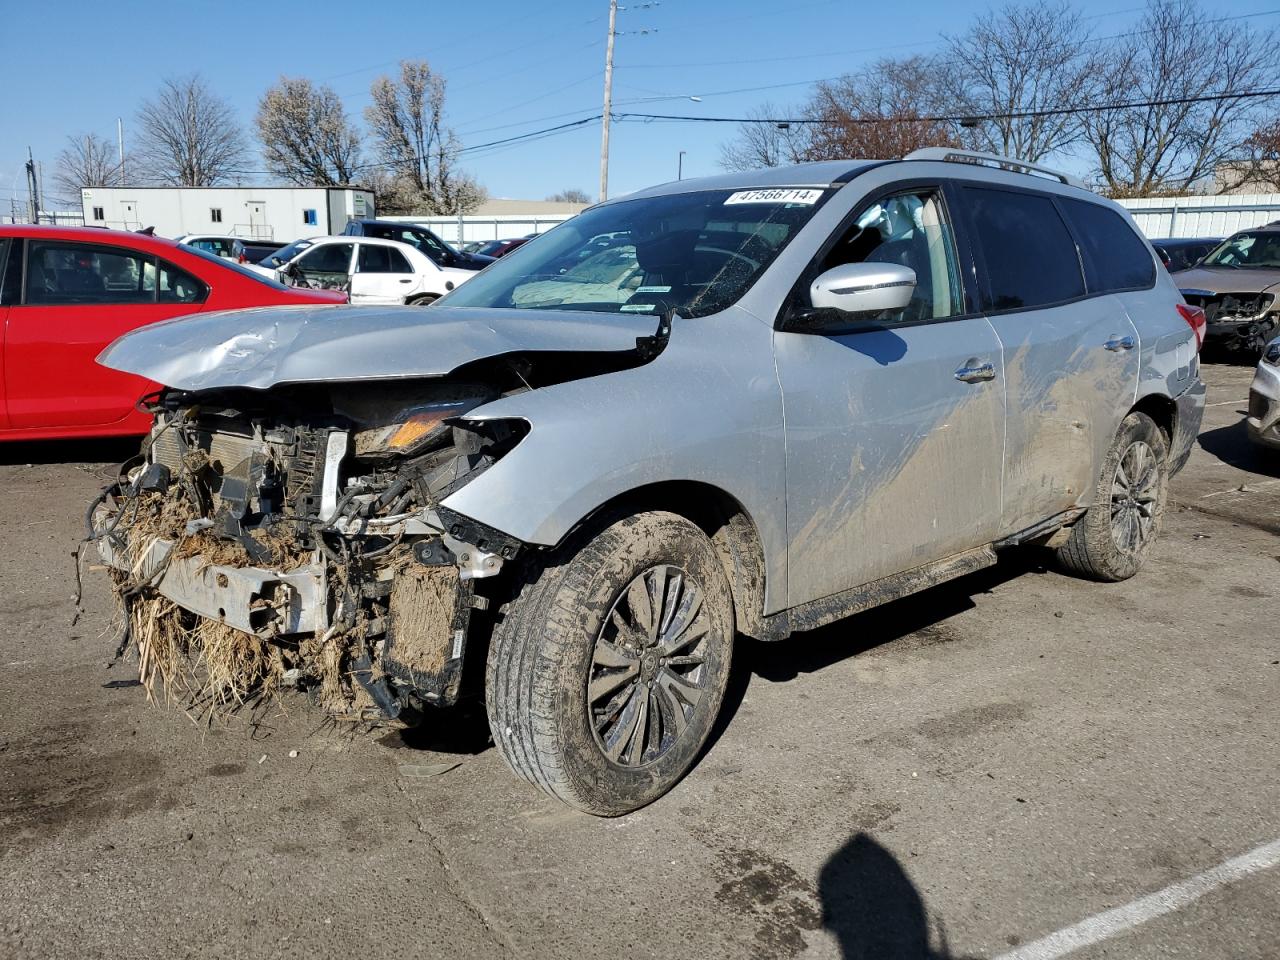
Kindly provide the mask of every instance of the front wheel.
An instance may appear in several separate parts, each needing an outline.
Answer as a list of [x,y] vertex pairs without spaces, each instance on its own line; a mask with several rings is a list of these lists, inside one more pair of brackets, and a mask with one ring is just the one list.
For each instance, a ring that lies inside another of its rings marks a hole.
[[1130,578],[1140,569],[1156,538],[1162,522],[1169,484],[1168,444],[1164,434],[1151,418],[1139,411],[1125,417],[1104,459],[1092,504],[1085,515],[1073,527],[1068,541],[1058,550],[1058,559],[1068,571],[1097,580],[1115,582]]
[[408,300],[406,305],[424,307],[429,306],[439,299],[439,295],[427,294]]
[[728,679],[735,626],[729,583],[711,541],[695,524],[674,514],[654,512],[619,519],[589,539],[556,552],[530,570],[520,594],[505,608],[491,642],[486,678],[486,695],[492,736],[502,756],[516,773],[570,805],[595,815],[616,816],[639,808],[668,792],[699,757],[719,712]]

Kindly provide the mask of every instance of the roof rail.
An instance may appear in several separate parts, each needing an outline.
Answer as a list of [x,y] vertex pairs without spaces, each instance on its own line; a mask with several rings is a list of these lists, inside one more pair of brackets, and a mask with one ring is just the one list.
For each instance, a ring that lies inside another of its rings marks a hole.
[[905,156],[904,160],[930,160],[967,163],[982,166],[989,166],[1017,173],[1040,176],[1056,180],[1064,184],[1084,189],[1088,189],[1082,180],[1070,175],[1038,164],[989,153],[944,147],[930,147],[917,150]]

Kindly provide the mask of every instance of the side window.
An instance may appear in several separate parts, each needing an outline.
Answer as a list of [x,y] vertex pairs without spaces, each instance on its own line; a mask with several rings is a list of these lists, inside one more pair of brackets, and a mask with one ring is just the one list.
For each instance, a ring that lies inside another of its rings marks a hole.
[[158,301],[162,303],[201,303],[207,298],[209,289],[204,283],[185,271],[165,261],[160,261],[159,268]]
[[358,272],[367,273],[391,273],[410,274],[414,271],[402,252],[391,247],[368,244],[360,244],[358,258]]
[[[1155,271],[1153,259],[1147,247],[1120,214],[1100,204],[1080,200],[1059,198],[1059,202],[1079,246],[1084,264],[1086,281],[1090,293],[1150,287],[1154,283]],[[1180,249],[1174,252],[1173,260],[1186,257],[1186,250]],[[1170,264],[1172,270],[1183,267]]]
[[349,243],[335,243],[318,246],[304,254],[298,259],[298,266],[301,271],[308,274],[348,274],[354,245]]
[[303,209],[303,224],[309,226],[315,226],[318,222],[316,209]]
[[898,315],[881,318],[892,321],[909,321],[945,318],[963,313],[963,299],[953,234],[938,193],[927,191],[900,194],[876,202],[858,214],[853,224],[823,259],[814,275],[843,264],[867,262],[894,263],[909,267],[916,273],[916,284],[911,301]]
[[357,271],[363,273],[385,273],[392,272],[389,248],[371,244],[360,244],[359,249]]
[[984,255],[992,302],[990,308],[996,310],[1026,309],[1070,300],[1085,295],[1085,286],[1075,245],[1052,200],[1044,195],[965,186],[962,193],[968,202],[975,233]]
[[72,304],[111,304],[154,303],[156,298],[155,266],[151,257],[120,248],[53,241],[31,240],[29,244],[26,284],[26,303],[37,305]]
[[389,256],[389,271],[393,273],[400,273],[411,274],[415,272],[413,268],[405,257],[402,252],[391,248],[386,248]]
[[10,240],[3,238],[0,242],[0,305],[11,305],[21,301],[21,269],[22,240],[18,239]]

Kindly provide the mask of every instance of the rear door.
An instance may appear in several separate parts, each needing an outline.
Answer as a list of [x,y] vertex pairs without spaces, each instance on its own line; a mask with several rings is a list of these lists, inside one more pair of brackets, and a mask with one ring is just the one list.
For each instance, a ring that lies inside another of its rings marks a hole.
[[22,301],[7,308],[4,360],[5,393],[10,428],[89,427],[116,423],[134,414],[136,400],[154,386],[140,378],[101,367],[94,360],[103,348],[123,333],[151,322],[198,311],[210,292],[204,283],[187,272],[143,252],[115,246],[57,240],[27,240]]
[[355,272],[351,281],[351,303],[356,304],[403,304],[407,296],[418,291],[420,280],[403,253],[392,246],[362,242],[358,244]]
[[969,184],[960,190],[973,235],[988,316],[1003,345],[1007,407],[1005,489],[1002,534],[1013,534],[1073,507],[1089,502],[1103,455],[1135,397],[1139,364],[1137,333],[1116,295],[1087,288],[1081,254],[1063,216],[1062,198],[1032,190]]

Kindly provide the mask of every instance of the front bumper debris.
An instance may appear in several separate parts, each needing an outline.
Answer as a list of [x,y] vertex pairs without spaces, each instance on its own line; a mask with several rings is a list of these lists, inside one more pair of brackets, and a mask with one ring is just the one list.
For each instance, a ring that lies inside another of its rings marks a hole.
[[103,561],[116,570],[151,582],[155,591],[193,614],[215,620],[241,631],[263,638],[326,630],[328,626],[325,568],[320,562],[285,571],[211,563],[199,556],[173,557],[174,542],[158,538],[152,541],[136,564],[130,565],[121,539],[109,536],[99,541],[99,552]]
[[147,692],[234,708],[290,686],[309,691],[332,716],[365,721],[393,719],[427,705],[447,705],[458,701],[474,611],[488,608],[476,585],[496,575],[524,546],[519,542],[441,506],[433,483],[453,484],[461,474],[448,447],[414,461],[361,461],[343,428],[264,423],[184,411],[158,419],[142,458],[106,490],[90,514],[90,535],[111,572],[126,631],[121,649],[135,649]]

